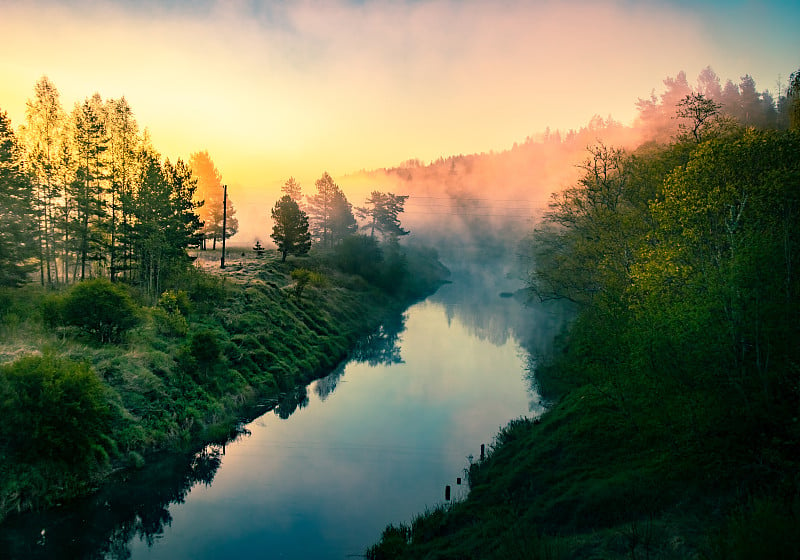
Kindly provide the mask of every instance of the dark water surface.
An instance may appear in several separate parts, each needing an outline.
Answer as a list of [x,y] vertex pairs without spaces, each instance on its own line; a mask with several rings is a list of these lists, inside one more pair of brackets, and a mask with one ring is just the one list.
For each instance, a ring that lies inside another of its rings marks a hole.
[[456,499],[467,491],[456,483],[472,458],[478,459],[481,443],[490,444],[495,433],[512,418],[542,413],[542,405],[529,380],[529,357],[517,341],[520,313],[527,317],[528,330],[541,331],[540,338],[549,340],[561,317],[545,310],[524,310],[515,300],[474,288],[457,281],[393,319],[356,349],[353,360],[245,426],[247,432],[224,448],[212,446],[192,457],[168,457],[135,474],[116,490],[108,489],[93,498],[48,515],[23,517],[6,527],[0,550],[24,558],[131,558],[135,559],[288,558],[344,558],[362,555],[366,547],[376,542],[386,524],[410,521],[417,514],[444,501],[445,485],[451,485]]

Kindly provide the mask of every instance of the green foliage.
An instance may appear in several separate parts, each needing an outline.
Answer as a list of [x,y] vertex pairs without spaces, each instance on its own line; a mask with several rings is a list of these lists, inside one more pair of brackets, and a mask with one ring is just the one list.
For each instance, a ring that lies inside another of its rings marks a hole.
[[364,235],[353,235],[343,240],[334,250],[334,261],[337,267],[344,272],[361,276],[369,282],[373,283],[379,279],[382,271],[383,253],[378,242],[375,238]]
[[109,424],[110,414],[102,382],[87,364],[73,362],[46,353],[41,356],[29,356],[0,367],[0,411],[3,421],[0,425],[0,449],[4,449],[10,458],[30,463],[42,460],[63,462],[70,465],[82,464],[106,458],[102,447]]
[[188,332],[189,326],[186,318],[190,310],[190,302],[187,293],[182,290],[170,290],[163,293],[160,297],[156,308],[153,309],[152,313],[158,332],[167,336],[173,336],[184,337]]
[[721,530],[709,539],[707,556],[708,560],[755,560],[765,558],[780,560],[789,560],[797,557],[797,552],[800,548],[800,520],[797,497],[793,503],[785,498],[762,497],[752,500],[746,505],[737,507],[735,511],[730,514]]
[[111,283],[108,279],[99,278],[76,284],[64,297],[63,308],[63,316],[66,324],[78,327],[98,342],[119,342],[124,334],[139,322],[138,309],[127,291],[123,286]]
[[28,274],[33,268],[31,259],[35,254],[37,248],[34,235],[35,220],[32,204],[32,183],[23,166],[20,149],[8,118],[5,112],[0,112],[0,286],[17,286],[27,281]]
[[275,242],[282,257],[281,261],[285,261],[288,254],[300,256],[308,253],[311,247],[311,237],[309,231],[308,217],[299,207],[290,195],[284,195],[275,205],[271,213],[274,224],[271,237]]
[[[65,291],[47,293],[34,285],[0,291],[0,315],[18,317],[34,335],[24,342],[24,348],[35,348],[40,338],[52,344],[65,358],[47,354],[45,360],[92,372],[87,383],[72,383],[84,387],[87,399],[67,398],[65,389],[57,403],[53,388],[67,382],[41,382],[43,394],[21,391],[17,382],[0,370],[0,412],[12,420],[0,426],[0,519],[13,510],[39,508],[88,491],[105,474],[110,460],[135,467],[141,466],[147,453],[162,449],[186,449],[210,439],[224,439],[257,399],[276,398],[279,393],[291,393],[280,408],[286,416],[305,402],[305,392],[294,390],[338,364],[365,330],[374,329],[389,309],[401,303],[367,287],[368,296],[342,288],[342,276],[310,257],[310,267],[293,274],[316,287],[313,298],[300,304],[291,295],[291,274],[277,259],[269,259],[243,280],[230,281],[191,269],[183,271],[178,286],[161,294],[155,307],[146,309],[153,322],[127,335],[125,345],[90,345],[72,337],[55,337],[43,327],[69,327],[99,338],[98,333],[121,340],[129,324],[123,318],[146,313],[132,303],[124,285],[103,280],[84,281]],[[29,447],[31,427],[58,425],[59,430],[42,427],[44,444]],[[82,420],[65,420],[70,426],[80,422],[82,432],[60,431],[62,417],[73,413]],[[22,361],[18,373],[46,369]],[[16,341],[4,339],[11,351],[4,355],[19,355]],[[66,438],[79,439],[83,433],[88,439],[71,446]],[[65,356],[78,357],[86,362],[74,366]],[[79,414],[98,412],[99,423]],[[59,373],[61,365],[48,369]],[[43,416],[48,405],[52,415]],[[16,326],[10,334],[20,336]],[[24,407],[19,395],[26,394]]]
[[322,287],[326,285],[326,279],[320,272],[314,271],[304,268],[295,268],[290,274],[291,277],[295,282],[293,289],[294,294],[296,299],[300,299],[304,290],[308,286]]

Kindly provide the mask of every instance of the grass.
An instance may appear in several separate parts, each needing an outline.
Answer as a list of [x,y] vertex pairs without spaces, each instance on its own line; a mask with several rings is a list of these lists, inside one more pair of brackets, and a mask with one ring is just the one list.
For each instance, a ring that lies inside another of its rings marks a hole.
[[[96,443],[101,459],[82,471],[67,469],[56,460],[20,461],[4,443],[4,432],[0,432],[0,521],[11,512],[42,508],[88,492],[114,470],[141,468],[150,455],[160,450],[186,450],[227,439],[257,402],[283,402],[289,414],[295,389],[335,368],[361,336],[376,328],[387,314],[407,305],[412,296],[394,297],[362,282],[355,291],[353,277],[339,273],[325,258],[288,259],[284,264],[270,256],[259,258],[230,259],[224,272],[213,265],[219,258],[202,259],[205,272],[192,272],[174,286],[172,296],[151,307],[138,297],[139,322],[117,343],[100,343],[82,335],[80,328],[48,325],[39,311],[44,291],[34,286],[3,293],[0,299],[0,329],[4,334],[0,348],[0,364],[47,350],[73,362],[88,363],[103,385],[110,430]],[[316,281],[308,283],[299,298],[290,273],[297,268],[312,270]],[[4,385],[0,377],[0,393],[15,390]],[[429,292],[436,288],[437,282],[432,280],[425,287]]]

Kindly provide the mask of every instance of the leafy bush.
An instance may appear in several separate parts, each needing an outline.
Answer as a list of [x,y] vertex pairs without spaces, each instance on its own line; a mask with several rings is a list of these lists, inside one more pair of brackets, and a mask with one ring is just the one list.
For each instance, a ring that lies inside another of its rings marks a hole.
[[178,313],[185,317],[188,315],[191,309],[191,304],[187,292],[183,290],[167,290],[160,297],[157,305],[169,313]]
[[129,294],[123,286],[111,283],[108,279],[100,278],[76,284],[65,296],[63,308],[64,321],[68,324],[79,327],[93,338],[102,343],[107,342],[118,342],[124,334],[139,322],[137,314],[138,309]]
[[6,447],[9,455],[30,463],[41,460],[60,461],[70,464],[80,464],[89,461],[93,454],[104,458],[100,444],[106,442],[105,434],[108,429],[110,415],[103,384],[88,365],[45,354],[41,356],[28,356],[11,363],[0,366],[0,417],[4,418],[0,426],[0,449]]
[[52,293],[46,295],[42,300],[40,306],[44,324],[51,328],[55,328],[63,326],[65,322],[64,318],[65,300],[64,296],[56,293]]
[[293,289],[296,298],[300,299],[305,288],[309,284],[313,286],[321,287],[326,284],[326,280],[323,274],[303,268],[296,268],[290,273],[291,277],[295,282]]

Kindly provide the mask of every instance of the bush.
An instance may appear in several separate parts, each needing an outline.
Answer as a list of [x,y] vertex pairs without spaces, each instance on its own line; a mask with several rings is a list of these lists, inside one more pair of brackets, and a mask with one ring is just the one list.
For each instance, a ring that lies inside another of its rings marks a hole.
[[185,317],[178,312],[170,312],[160,307],[156,307],[153,311],[152,314],[158,333],[167,336],[184,337],[188,332],[188,323]]
[[77,326],[96,340],[102,343],[107,342],[119,342],[124,334],[138,323],[137,307],[124,287],[117,284],[112,284],[108,279],[100,278],[78,283],[65,296],[63,309],[64,321],[69,325]]
[[160,296],[157,306],[172,314],[179,314],[185,317],[188,315],[191,309],[191,304],[187,292],[183,290],[167,290]]
[[6,446],[10,456],[29,463],[41,460],[60,461],[70,464],[79,464],[91,461],[92,456],[103,456],[99,443],[108,442],[104,435],[108,430],[110,415],[103,384],[87,364],[79,363],[46,354],[41,356],[29,356],[0,367],[0,417],[4,418],[0,426],[0,448]]
[[364,235],[354,235],[344,239],[334,250],[334,258],[335,264],[341,271],[351,274],[359,275],[369,282],[373,282],[379,279],[384,258],[378,242],[375,238]]
[[51,328],[63,327],[65,323],[64,317],[65,303],[65,297],[56,293],[52,293],[46,295],[42,300],[40,306],[44,324]]

